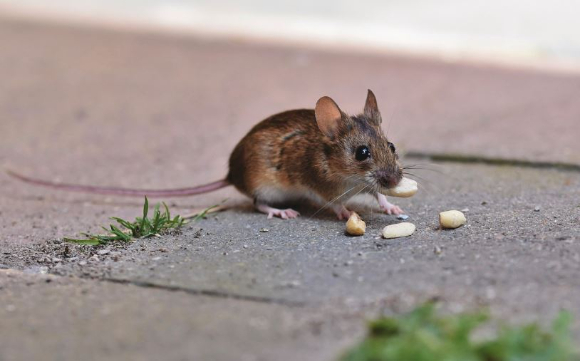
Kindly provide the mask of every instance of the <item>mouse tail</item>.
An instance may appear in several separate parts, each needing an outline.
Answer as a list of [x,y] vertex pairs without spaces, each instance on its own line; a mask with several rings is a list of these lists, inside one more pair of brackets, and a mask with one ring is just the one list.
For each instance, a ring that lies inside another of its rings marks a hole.
[[31,178],[20,174],[10,170],[6,170],[7,174],[19,180],[33,185],[46,187],[68,191],[107,195],[130,196],[165,197],[178,197],[202,194],[214,191],[232,185],[225,179],[194,187],[171,189],[161,190],[163,189],[135,189],[115,187],[105,187],[82,185],[53,182],[39,179]]

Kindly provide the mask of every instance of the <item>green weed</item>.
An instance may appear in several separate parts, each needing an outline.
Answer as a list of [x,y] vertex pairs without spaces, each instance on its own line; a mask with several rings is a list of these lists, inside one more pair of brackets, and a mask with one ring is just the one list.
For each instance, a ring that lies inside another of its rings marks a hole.
[[485,312],[442,317],[435,314],[434,304],[426,304],[403,316],[394,318],[388,317],[381,318],[370,323],[367,337],[358,345],[341,358],[341,361],[565,361],[580,360],[578,355],[573,348],[569,329],[571,314],[562,311],[554,321],[550,331],[543,331],[536,323],[518,327],[501,327],[492,339],[474,341],[473,332],[490,321]]
[[[149,211],[149,203],[147,197],[145,198],[142,217],[138,217],[132,222],[116,217],[111,217],[111,219],[116,221],[119,225],[110,224],[109,227],[101,227],[108,233],[104,234],[92,234],[82,233],[87,238],[83,239],[64,238],[65,241],[86,245],[98,245],[114,241],[122,241],[127,242],[139,238],[146,238],[158,235],[173,229],[179,228],[186,223],[185,219],[179,215],[172,217],[166,204],[162,203],[164,210],[160,211],[160,204],[156,204],[154,208],[152,217],[148,217]],[[193,218],[196,220],[204,217],[208,211],[217,206],[213,206],[203,211],[200,218]]]

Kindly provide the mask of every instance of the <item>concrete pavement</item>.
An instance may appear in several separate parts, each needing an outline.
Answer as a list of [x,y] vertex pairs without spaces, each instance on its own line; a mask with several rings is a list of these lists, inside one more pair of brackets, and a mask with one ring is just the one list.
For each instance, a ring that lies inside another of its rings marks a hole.
[[[399,201],[419,229],[411,238],[387,241],[378,238],[380,228],[397,220],[377,213],[368,199],[355,203],[370,227],[365,237],[345,237],[343,224],[326,213],[312,218],[312,208],[302,208],[303,216],[296,221],[269,220],[251,210],[251,203],[230,189],[194,198],[168,200],[173,210],[182,213],[228,199],[228,210],[187,226],[179,233],[103,249],[90,249],[62,243],[60,238],[98,229],[112,216],[132,218],[140,214],[141,200],[62,193],[30,187],[0,175],[0,268],[9,268],[0,272],[0,360],[52,359],[73,360],[83,357],[126,359],[242,359],[255,360],[332,359],[364,333],[364,320],[383,312],[402,312],[428,299],[438,298],[449,313],[486,306],[496,315],[512,322],[551,319],[561,307],[579,316],[580,232],[580,173],[563,170],[445,163],[429,164],[420,173],[421,192],[413,198]],[[4,166],[49,179],[92,184],[166,188],[197,184],[224,176],[229,152],[241,136],[259,119],[281,110],[312,105],[323,94],[331,95],[346,112],[361,111],[367,87],[376,92],[388,133],[398,147],[409,152],[580,164],[578,141],[580,108],[576,100],[580,85],[579,76],[441,63],[395,56],[384,57],[147,34],[119,33],[0,20],[0,135],[0,162]],[[468,226],[452,231],[437,230],[437,212],[449,209],[467,209]],[[405,157],[405,164],[429,162]]]

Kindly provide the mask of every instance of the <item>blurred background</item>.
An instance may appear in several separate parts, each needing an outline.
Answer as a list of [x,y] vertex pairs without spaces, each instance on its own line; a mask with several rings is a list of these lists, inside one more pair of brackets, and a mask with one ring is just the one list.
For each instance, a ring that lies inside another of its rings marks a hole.
[[328,47],[369,49],[383,51],[400,51],[418,54],[436,55],[448,58],[465,58],[524,63],[547,62],[574,68],[580,61],[580,28],[578,21],[580,2],[573,0],[536,1],[516,0],[466,1],[458,0],[407,0],[313,1],[307,0],[285,1],[251,0],[36,0],[0,0],[0,11],[8,14],[74,22],[78,24],[98,24],[107,26],[153,28],[179,32],[191,32],[205,35],[257,39],[279,42],[284,41]]

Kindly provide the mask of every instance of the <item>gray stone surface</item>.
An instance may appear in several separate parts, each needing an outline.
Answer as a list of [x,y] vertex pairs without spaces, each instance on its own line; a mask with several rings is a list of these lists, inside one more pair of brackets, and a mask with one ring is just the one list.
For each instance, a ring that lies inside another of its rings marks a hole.
[[[104,260],[101,268],[103,277],[240,296],[309,304],[319,304],[332,301],[370,303],[403,293],[445,298],[449,295],[464,293],[485,298],[488,293],[510,295],[505,301],[514,306],[531,302],[534,306],[553,309],[556,305],[578,308],[572,301],[580,288],[580,181],[576,173],[503,167],[443,165],[432,167],[445,173],[430,178],[418,195],[398,202],[410,216],[418,229],[412,237],[385,241],[379,237],[382,226],[398,222],[394,217],[379,214],[372,201],[354,202],[367,225],[367,233],[360,238],[344,235],[345,225],[329,213],[310,217],[312,209],[302,209],[303,216],[296,220],[269,219],[247,207],[237,207],[190,225],[177,235],[136,242],[130,245],[119,261]],[[438,212],[446,210],[467,208],[468,225],[455,230],[438,230]],[[547,302],[529,300],[528,287],[532,293],[558,288],[569,292],[568,296]],[[72,264],[60,268],[58,272],[80,274],[83,269]],[[443,251],[438,256],[434,251],[436,245]]]
[[174,292],[74,278],[26,274],[10,270],[0,270],[0,361],[60,360],[234,360],[330,360],[351,342],[349,338],[362,332],[362,325],[351,316],[343,315],[335,317],[321,309],[295,308],[278,305],[200,296],[192,296],[182,292]]
[[[363,333],[364,320],[381,312],[401,312],[430,299],[437,299],[449,313],[488,307],[494,316],[512,322],[537,321],[547,323],[563,308],[580,315],[580,180],[575,172],[475,165],[432,164],[428,167],[440,171],[421,187],[421,192],[412,198],[399,201],[418,228],[414,236],[386,241],[378,237],[381,227],[396,222],[394,217],[378,214],[371,201],[362,199],[352,204],[368,223],[367,233],[359,238],[344,235],[344,224],[325,212],[310,218],[315,209],[302,207],[303,216],[295,220],[267,219],[243,204],[188,225],[175,234],[134,242],[124,246],[108,246],[95,249],[68,245],[58,241],[13,251],[0,256],[0,263],[32,273],[47,272],[63,276],[60,280],[74,295],[64,297],[80,305],[84,304],[81,284],[89,284],[94,298],[105,297],[100,307],[115,305],[118,331],[112,344],[97,337],[95,354],[126,355],[156,359],[147,346],[138,351],[139,342],[146,342],[147,337],[126,339],[121,335],[135,328],[186,328],[199,321],[196,310],[199,302],[211,304],[201,312],[220,314],[220,322],[200,327],[200,333],[175,332],[169,336],[159,333],[159,351],[168,346],[172,360],[191,354],[213,355],[208,359],[229,360],[237,353],[280,359],[332,359]],[[46,317],[44,309],[36,310],[35,294],[20,283],[1,287],[0,301],[3,305],[16,304],[19,297],[29,300],[28,317],[39,319],[39,327],[49,327],[55,320]],[[456,230],[439,230],[437,223],[437,212],[450,209],[464,210],[469,224]],[[85,321],[81,311],[69,319],[70,327],[79,328],[88,335],[107,327],[100,321]],[[241,324],[253,321],[257,312],[275,333],[245,332]],[[12,322],[3,326],[27,335],[28,329],[19,324],[22,314]],[[82,342],[70,353],[57,355],[69,360],[84,347]],[[278,317],[302,320],[282,324]],[[45,285],[47,292],[61,293],[59,289]],[[580,323],[576,319],[573,332],[579,335]],[[65,334],[72,343],[79,333]],[[141,317],[141,312],[158,316]],[[209,333],[215,338],[205,343]],[[76,277],[95,279],[89,282]]]
[[[107,247],[108,252],[65,244],[58,239],[85,231],[96,231],[113,215],[131,219],[139,214],[143,201],[56,192],[28,187],[0,174],[0,268],[20,269],[0,273],[0,358],[30,360],[37,355],[75,361],[82,352],[98,358],[143,359],[186,359],[199,354],[215,360],[252,359],[332,359],[362,334],[365,319],[381,312],[401,312],[429,299],[438,298],[446,310],[453,312],[486,306],[497,316],[512,322],[527,320],[549,321],[561,307],[580,315],[580,173],[545,169],[441,163],[421,165],[419,195],[399,202],[419,229],[412,237],[387,241],[378,238],[380,228],[397,220],[373,210],[370,199],[355,203],[369,227],[365,237],[345,237],[343,224],[324,211],[312,218],[315,209],[302,207],[303,217],[293,221],[271,220],[252,211],[250,202],[230,189],[194,198],[168,200],[173,211],[181,213],[214,204],[228,197],[228,210],[162,237]],[[223,176],[230,148],[256,121],[279,110],[312,105],[321,94],[330,93],[347,112],[360,110],[368,86],[378,94],[389,134],[401,149],[425,152],[444,152],[541,161],[560,161],[578,163],[578,77],[502,69],[453,65],[395,57],[386,58],[194,39],[61,28],[1,20],[0,25],[0,135],[0,164],[48,179],[94,184],[164,188],[197,184]],[[453,231],[437,230],[437,213],[442,210],[467,208],[468,225]],[[46,284],[46,271],[59,276]],[[425,162],[407,157],[404,164]]]

